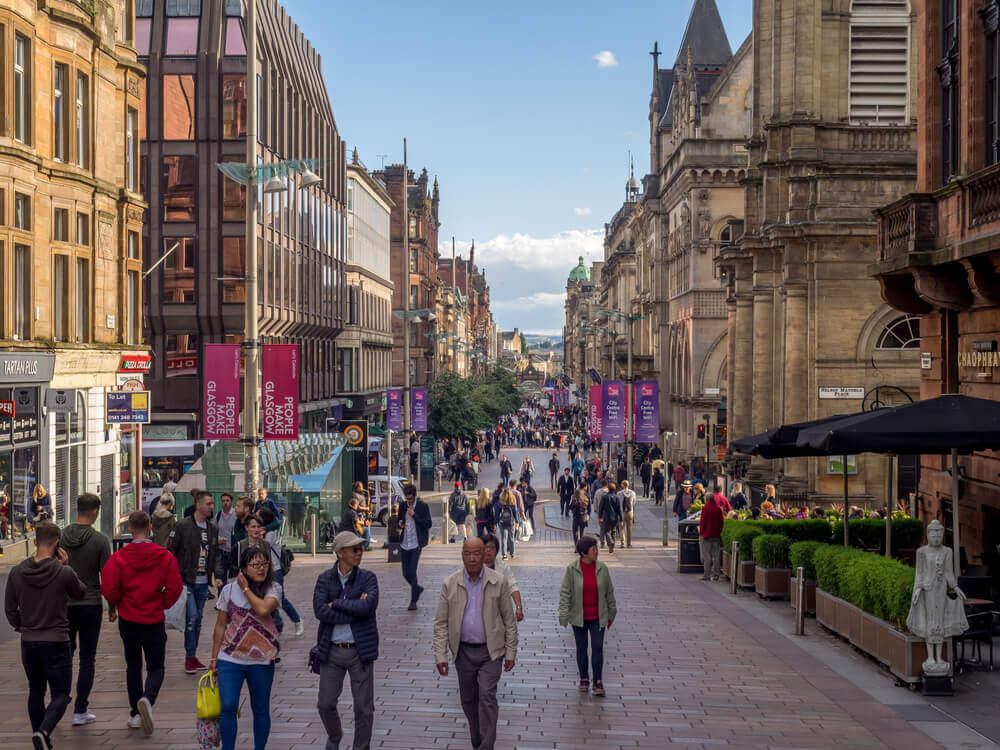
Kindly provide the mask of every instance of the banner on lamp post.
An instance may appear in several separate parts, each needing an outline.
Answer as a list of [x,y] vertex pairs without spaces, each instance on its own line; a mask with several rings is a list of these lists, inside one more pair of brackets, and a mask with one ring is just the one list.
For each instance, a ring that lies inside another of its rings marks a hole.
[[659,433],[658,396],[658,380],[641,380],[636,382],[635,391],[635,438],[637,442],[646,442],[657,443]]
[[387,417],[386,426],[388,430],[397,431],[401,431],[403,428],[402,412],[403,408],[402,389],[391,389],[387,391]]
[[623,381],[615,380],[602,382],[602,422],[601,439],[605,442],[623,442],[625,435],[625,387]]
[[273,440],[297,440],[299,423],[298,404],[298,344],[271,344],[262,346],[263,438]]
[[591,385],[589,389],[589,435],[591,439],[598,439],[601,437],[602,409],[602,390],[600,385]]
[[236,344],[206,344],[204,359],[203,405],[203,438],[210,440],[239,440],[240,386],[239,378],[240,366],[240,346]]
[[411,430],[418,432],[425,432],[427,429],[427,389],[415,389],[411,391]]

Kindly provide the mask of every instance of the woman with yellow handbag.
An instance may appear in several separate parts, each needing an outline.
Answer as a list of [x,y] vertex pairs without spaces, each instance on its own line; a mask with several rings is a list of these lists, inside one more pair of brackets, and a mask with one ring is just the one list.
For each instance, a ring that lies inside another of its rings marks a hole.
[[234,750],[237,736],[237,713],[243,682],[247,683],[253,717],[254,750],[265,750],[270,729],[270,696],[275,670],[274,661],[278,653],[278,631],[272,615],[278,607],[282,594],[281,586],[274,580],[270,550],[262,546],[252,545],[245,548],[240,555],[238,577],[222,588],[216,603],[218,614],[213,636],[213,657],[210,663],[210,670],[218,675],[219,725],[223,750]]

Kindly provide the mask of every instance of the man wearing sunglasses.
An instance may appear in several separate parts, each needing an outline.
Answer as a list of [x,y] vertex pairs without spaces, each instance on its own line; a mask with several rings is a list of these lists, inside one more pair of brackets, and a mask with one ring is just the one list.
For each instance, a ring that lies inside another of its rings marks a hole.
[[376,616],[379,595],[377,579],[373,572],[360,568],[365,540],[351,531],[343,531],[334,536],[333,547],[338,562],[334,567],[322,573],[316,583],[313,600],[314,612],[319,623],[317,643],[310,653],[310,670],[320,675],[318,710],[327,733],[326,750],[339,750],[343,732],[337,708],[346,674],[350,676],[355,718],[353,749],[358,750],[369,748],[372,734],[374,709],[374,661],[378,658],[379,639]]

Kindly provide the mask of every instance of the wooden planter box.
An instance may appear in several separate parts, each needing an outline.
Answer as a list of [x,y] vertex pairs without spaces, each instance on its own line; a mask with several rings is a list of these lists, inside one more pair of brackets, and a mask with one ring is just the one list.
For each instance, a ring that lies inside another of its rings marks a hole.
[[731,578],[730,574],[732,562],[731,554],[725,550],[722,550],[721,555],[721,570],[722,576],[728,580]]
[[[816,591],[816,582],[811,580],[806,580],[804,585],[805,601],[805,612],[809,615],[815,615],[817,610]],[[792,607],[797,609],[798,603],[798,583],[797,578],[793,576],[790,580],[790,602]]]
[[755,562],[752,560],[740,560],[738,570],[737,585],[742,588],[755,588]]
[[[848,640],[857,647],[884,665],[900,680],[910,684],[921,683],[922,662],[927,658],[926,647],[922,639],[897,629],[887,622],[867,613],[839,598],[817,589],[816,594],[816,620],[828,629]],[[950,660],[952,644],[948,638],[942,655],[945,660]]]
[[755,580],[755,591],[764,598],[787,598],[789,594],[789,588],[791,573],[790,569],[769,569],[755,566],[754,576]]

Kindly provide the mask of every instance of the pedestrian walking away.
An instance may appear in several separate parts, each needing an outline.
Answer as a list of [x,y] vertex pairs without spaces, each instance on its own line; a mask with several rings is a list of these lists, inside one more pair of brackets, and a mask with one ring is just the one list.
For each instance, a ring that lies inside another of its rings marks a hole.
[[210,492],[196,490],[193,494],[194,514],[178,522],[171,535],[169,548],[176,558],[182,579],[188,592],[186,611],[186,623],[184,637],[185,659],[185,673],[192,674],[207,668],[197,657],[204,605],[207,598],[210,579],[214,578],[217,586],[221,584],[218,532],[212,520],[214,500]]
[[[151,541],[151,518],[142,511],[135,511],[128,516],[128,528],[134,540],[113,554],[102,571],[101,592],[110,605],[117,608],[119,633],[123,646],[126,669],[126,683],[130,712],[127,724],[129,728],[141,728],[148,737],[154,731],[153,709],[165,676],[165,651],[167,641],[164,612],[176,603],[184,588],[176,558],[167,550]],[[144,660],[147,673],[145,683],[142,678]]]
[[537,530],[533,513],[534,507],[537,500],[537,495],[536,490],[529,484],[523,483],[519,488],[522,498],[525,519],[530,522],[532,530]]
[[163,547],[167,547],[174,529],[177,523],[177,519],[174,511],[175,499],[172,494],[164,492],[159,498],[155,508],[150,511],[152,522],[152,541]]
[[550,477],[550,489],[555,489],[556,482],[560,466],[560,462],[556,453],[553,453],[548,465],[549,465]]
[[[71,653],[79,652],[79,667],[73,712],[72,725],[79,726],[96,722],[96,717],[89,709],[89,698],[94,681],[97,649],[103,618],[103,600],[101,594],[101,572],[111,555],[111,546],[108,538],[94,528],[101,508],[100,497],[87,492],[77,499],[77,522],[64,528],[60,545],[66,550],[70,565],[86,589],[85,597],[68,603],[69,635]],[[108,608],[108,621],[113,623],[116,617],[114,606]]]
[[217,674],[220,703],[219,726],[222,750],[235,750],[238,725],[237,712],[244,681],[247,686],[253,721],[254,750],[265,750],[271,726],[270,698],[279,646],[277,626],[273,614],[279,606],[282,591],[273,574],[270,549],[262,545],[249,545],[242,550],[238,564],[239,571],[234,580],[224,586],[216,603],[217,617],[214,629],[210,669]]
[[586,534],[590,519],[590,515],[591,503],[584,490],[581,488],[576,490],[574,495],[571,509],[572,511],[572,527],[574,544]]
[[[579,559],[568,566],[561,585],[558,609],[558,618],[561,626],[571,625],[573,629],[579,675],[579,691],[585,692],[592,687],[594,696],[603,697],[605,693],[603,682],[603,648],[605,631],[612,626],[617,614],[617,609],[613,586],[608,569],[598,558],[599,553],[597,540],[591,536],[584,536],[577,542],[576,549]],[[588,638],[590,643],[590,670],[588,670]]]
[[648,498],[650,493],[652,474],[652,465],[649,456],[647,455],[640,466],[639,471],[640,476],[643,486],[643,497]]
[[502,558],[507,559],[508,555],[513,558],[515,551],[515,530],[519,515],[516,491],[513,486],[504,489],[500,495],[500,503],[496,521],[496,525],[500,533]]
[[724,522],[724,514],[722,509],[716,501],[716,496],[712,494],[707,494],[701,513],[699,524],[700,549],[703,566],[703,580],[718,580],[721,572],[721,534]]
[[319,622],[316,645],[310,653],[310,669],[320,677],[317,707],[327,735],[326,750],[338,750],[343,737],[343,730],[337,707],[343,688],[345,676],[350,676],[354,716],[353,750],[368,750],[371,742],[374,712],[374,663],[378,657],[379,643],[376,615],[379,598],[378,581],[373,572],[360,568],[363,555],[364,539],[349,531],[343,531],[334,536],[333,547],[338,563],[319,576],[314,590],[313,603],[314,614]]
[[636,494],[630,487],[629,482],[626,480],[622,482],[622,488],[619,493],[621,504],[623,523],[623,545],[629,548],[632,548],[632,536],[636,498]]
[[471,539],[463,544],[462,555],[463,569],[447,577],[442,585],[434,624],[433,647],[437,670],[442,677],[449,674],[448,653],[453,658],[458,679],[460,700],[468,722],[472,747],[478,750],[495,750],[499,708],[496,692],[502,669],[508,672],[514,668],[518,642],[518,629],[509,589],[499,573],[484,566],[484,545],[481,539]]
[[492,499],[489,490],[485,488],[480,489],[479,494],[476,500],[476,509],[475,514],[477,536],[482,537],[486,534],[494,532],[494,511],[492,505]]
[[[61,529],[50,521],[40,521],[35,526],[35,554],[19,563],[10,573],[6,584],[4,606],[8,624],[21,636],[21,659],[28,683],[27,709],[32,732],[31,742],[34,750],[51,750],[51,735],[69,705],[72,680],[72,657],[69,638],[68,601],[82,599],[86,593],[85,587],[68,563],[68,555],[60,545]],[[49,704],[45,704],[46,686],[50,693]]]
[[421,551],[428,543],[432,520],[429,508],[425,502],[417,498],[416,487],[411,484],[404,488],[405,502],[398,507],[397,526],[402,535],[400,551],[402,574],[411,587],[411,594],[408,609],[412,611],[417,609],[417,603],[424,589],[419,585],[417,571]]
[[617,534],[623,518],[621,501],[618,494],[616,485],[610,484],[607,491],[598,503],[598,516],[600,523],[602,544],[608,548],[609,553],[613,553]]
[[[468,497],[461,487],[459,482],[455,482],[453,491],[449,497],[449,517],[454,523],[459,534],[461,534],[463,543],[469,536],[466,526],[466,520],[469,514],[469,502]],[[454,544],[454,537],[450,541]]]

